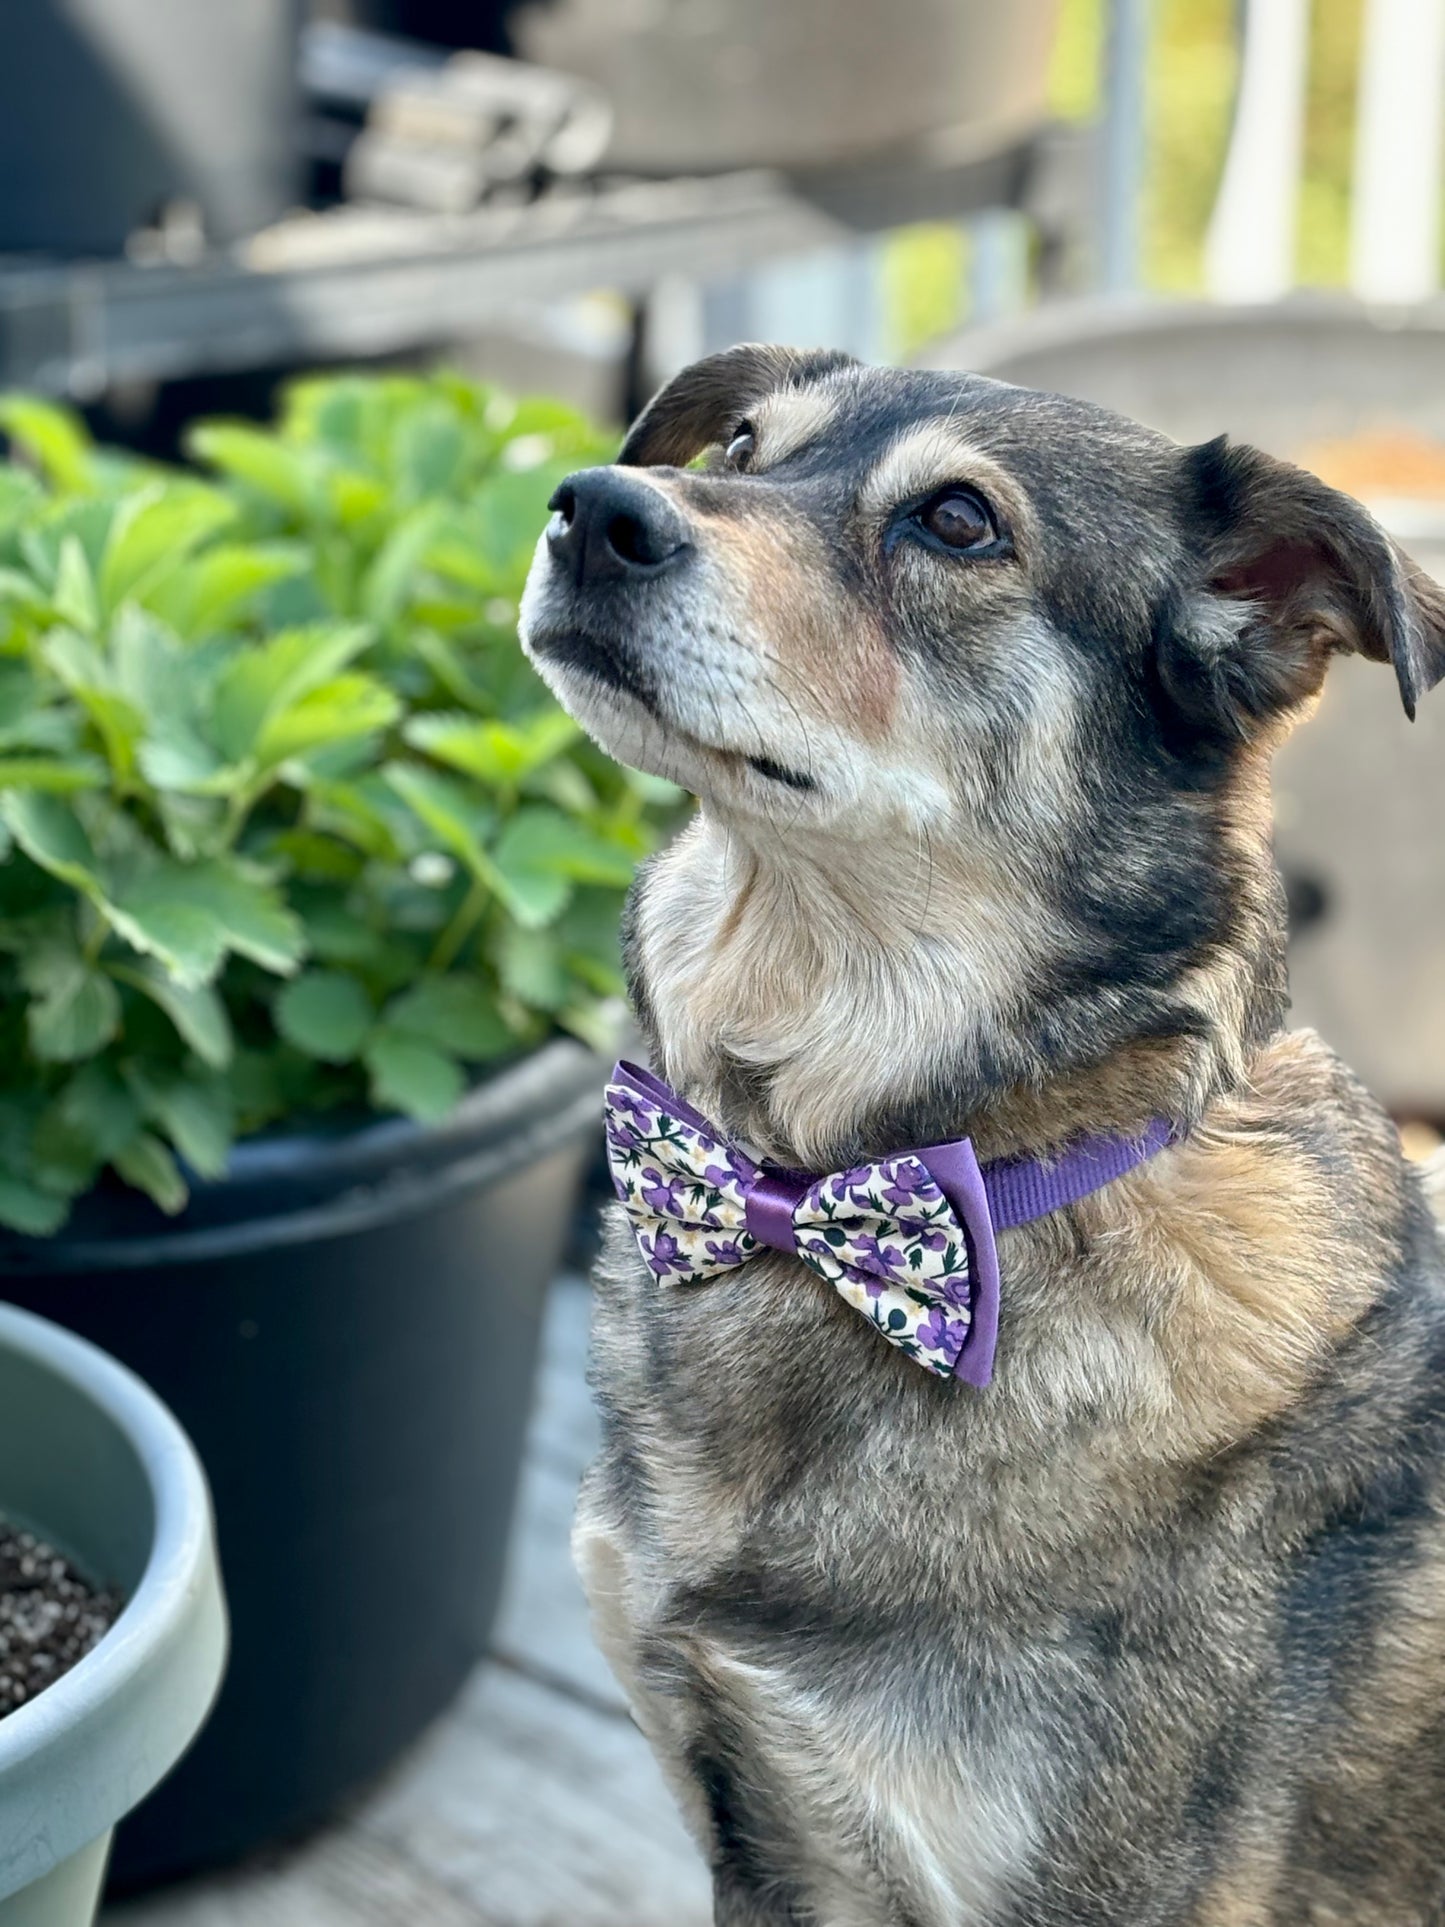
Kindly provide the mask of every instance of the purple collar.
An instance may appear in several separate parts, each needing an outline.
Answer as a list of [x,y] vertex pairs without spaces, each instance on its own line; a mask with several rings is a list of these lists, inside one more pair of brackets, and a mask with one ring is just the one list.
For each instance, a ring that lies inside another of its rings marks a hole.
[[722,1137],[704,1117],[649,1070],[625,1062],[618,1065],[608,1092],[608,1141],[614,1181],[650,1268],[661,1283],[694,1283],[742,1263],[758,1245],[796,1254],[806,1260],[893,1343],[931,1371],[981,1386],[991,1377],[998,1322],[999,1281],[995,1233],[1041,1218],[1108,1185],[1178,1140],[1180,1132],[1161,1118],[1136,1137],[1097,1135],[1076,1140],[1051,1158],[1014,1158],[980,1165],[968,1138],[917,1149],[821,1178],[758,1162]]

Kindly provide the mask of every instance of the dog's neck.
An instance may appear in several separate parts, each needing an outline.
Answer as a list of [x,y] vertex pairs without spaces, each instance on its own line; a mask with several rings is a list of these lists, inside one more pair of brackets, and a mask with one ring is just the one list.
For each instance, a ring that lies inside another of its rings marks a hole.
[[[1217,1091],[1238,1084],[1260,1030],[1257,944],[1213,961],[1207,983],[1181,987],[1179,1028],[1139,1041],[1123,1035],[1101,1051],[1110,1019],[1108,994],[1100,992],[1098,1012],[1051,1009],[1046,1000],[1050,953],[1066,954],[1068,941],[1018,876],[978,855],[842,843],[814,835],[755,837],[712,820],[704,811],[650,867],[638,885],[630,921],[630,965],[637,1008],[661,1074],[725,1130],[785,1163],[818,1170],[858,1156],[969,1135],[984,1158],[1046,1150],[1084,1132],[1137,1130],[1155,1116],[1191,1123]],[[1071,1057],[1066,1039],[1083,1037],[1094,1047]]]

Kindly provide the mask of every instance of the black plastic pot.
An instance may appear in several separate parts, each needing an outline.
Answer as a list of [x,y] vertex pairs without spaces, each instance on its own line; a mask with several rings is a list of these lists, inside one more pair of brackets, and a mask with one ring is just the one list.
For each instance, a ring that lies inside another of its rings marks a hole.
[[603,1065],[579,1046],[559,1041],[480,1086],[443,1128],[387,1120],[343,1133],[254,1140],[239,1147],[228,1180],[200,1188],[185,1214],[169,1223],[129,1192],[92,1196],[58,1240],[0,1245],[0,1295],[98,1341],[149,1381],[189,1431],[210,1478],[234,1630],[231,1669],[210,1725],[179,1771],[120,1828],[112,1870],[112,1889],[134,1889],[239,1855],[262,1843],[306,1830],[380,1769],[441,1710],[484,1651],[499,1590],[547,1283],[566,1239],[578,1177],[596,1126]]

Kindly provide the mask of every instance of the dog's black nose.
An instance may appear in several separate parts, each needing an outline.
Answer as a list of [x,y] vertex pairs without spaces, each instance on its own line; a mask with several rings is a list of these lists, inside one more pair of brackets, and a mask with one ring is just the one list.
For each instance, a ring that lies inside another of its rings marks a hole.
[[555,517],[546,534],[551,552],[571,573],[578,586],[609,581],[637,580],[659,574],[679,559],[689,547],[687,526],[681,515],[656,488],[616,467],[599,467],[574,473],[557,488],[549,504]]

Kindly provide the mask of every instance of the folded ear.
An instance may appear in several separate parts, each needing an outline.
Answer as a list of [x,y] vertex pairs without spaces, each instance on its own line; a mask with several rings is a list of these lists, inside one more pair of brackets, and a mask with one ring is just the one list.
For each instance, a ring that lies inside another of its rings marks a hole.
[[1161,647],[1160,676],[1177,703],[1200,718],[1212,717],[1234,734],[1247,734],[1250,723],[1297,703],[1318,690],[1332,653],[1348,651],[1394,665],[1405,710],[1413,720],[1418,699],[1445,676],[1445,590],[1408,559],[1362,505],[1304,470],[1222,437],[1183,452],[1185,538],[1202,562],[1202,580]]
[[681,372],[651,399],[629,431],[617,460],[622,465],[683,465],[717,442],[768,395],[783,387],[801,387],[839,368],[855,364],[854,358],[838,350],[799,350],[761,344],[743,344],[702,359]]

